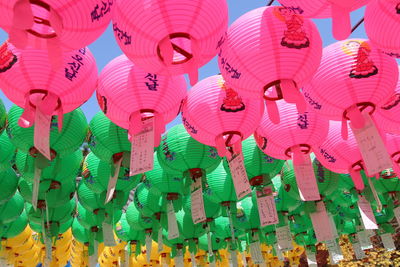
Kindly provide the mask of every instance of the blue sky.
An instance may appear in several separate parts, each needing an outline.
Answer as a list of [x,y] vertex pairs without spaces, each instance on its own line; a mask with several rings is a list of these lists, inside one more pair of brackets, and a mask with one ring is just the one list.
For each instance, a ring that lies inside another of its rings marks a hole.
[[[122,54],[122,53],[114,39],[114,36],[110,25],[101,37],[95,42],[89,46],[90,49],[95,56],[98,64],[99,71],[110,61],[114,58]],[[266,5],[267,0],[228,0],[230,21],[230,24],[243,14],[253,9]],[[317,24],[325,46],[326,46],[336,41],[332,36],[331,31],[331,19],[317,19],[313,21]],[[100,110],[94,95],[81,107],[89,120]],[[215,57],[214,59],[200,69],[200,79],[219,73],[218,65]],[[357,23],[364,13],[364,8],[352,12],[351,16],[353,25]],[[364,27],[361,25],[350,37],[366,38]],[[11,107],[12,103],[7,99],[0,90],[0,97],[6,105],[7,110]],[[6,33],[0,29],[0,41],[3,42],[8,38]],[[181,122],[180,117],[179,117],[169,124],[167,128]]]

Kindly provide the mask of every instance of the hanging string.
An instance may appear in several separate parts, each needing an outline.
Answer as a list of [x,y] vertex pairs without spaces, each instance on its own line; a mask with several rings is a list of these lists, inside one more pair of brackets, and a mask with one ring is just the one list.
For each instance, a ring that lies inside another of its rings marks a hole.
[[271,6],[274,2],[276,0],[270,0],[270,1],[267,5],[267,6]]
[[353,26],[352,30],[351,28],[351,33],[353,33],[364,21],[364,17],[360,19],[355,26]]

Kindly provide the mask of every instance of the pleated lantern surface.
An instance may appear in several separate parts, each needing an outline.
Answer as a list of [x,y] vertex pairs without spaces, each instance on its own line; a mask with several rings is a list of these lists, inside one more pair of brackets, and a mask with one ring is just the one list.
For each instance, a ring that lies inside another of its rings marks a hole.
[[[64,115],[63,123],[64,125],[62,131],[59,132],[58,127],[57,116],[53,116],[50,131],[50,146],[52,158],[55,158],[56,156],[63,157],[76,151],[83,143],[87,134],[87,123],[85,115],[80,109],[77,109]],[[34,145],[34,127],[26,128],[20,127],[18,124],[19,117],[23,114],[23,109],[14,105],[9,112],[9,122],[7,130],[8,135],[14,145],[20,150],[33,156],[35,156],[38,152]]]
[[0,7],[0,13],[4,14],[0,20],[0,27],[4,29],[10,36],[11,41],[17,46],[24,48],[27,46],[34,46],[41,49],[48,47],[55,46],[53,49],[60,49],[68,51],[81,48],[93,42],[103,33],[110,22],[113,9],[116,4],[112,1],[90,0],[68,1],[48,0],[40,1],[18,0],[3,1]]
[[390,169],[382,172],[379,179],[372,179],[372,181],[376,190],[379,194],[383,195],[387,193],[396,199],[397,192],[399,192],[400,190],[400,182],[397,174],[391,170]]
[[[375,1],[371,1],[367,6],[365,13],[365,20],[364,22],[365,26],[365,30],[368,37],[373,45],[379,48],[385,53],[396,58],[400,58],[400,37],[396,34],[394,34],[400,30],[400,6],[398,1],[394,0],[379,0]],[[382,25],[391,25],[391,27],[383,30]]]
[[[57,183],[61,183],[65,180],[74,180],[78,174],[80,170],[81,164],[83,158],[82,151],[78,149],[78,150],[66,155],[62,158],[58,157],[51,161],[48,166],[42,169],[41,176],[41,180],[48,180],[53,181]],[[23,178],[30,182],[34,182],[35,168],[35,158],[28,153],[18,150],[16,157],[16,163],[17,169]]]
[[137,231],[142,231],[151,232],[153,227],[153,221],[151,217],[147,217],[143,216],[133,203],[131,203],[126,211],[126,219],[129,224],[132,228],[133,229]]
[[0,195],[0,205],[4,204],[6,202],[11,199],[14,195],[18,186],[19,178],[15,172],[10,166],[9,168],[1,172],[0,173],[0,187],[2,188],[2,192]]
[[255,134],[255,139],[259,148],[263,150],[265,154],[269,155],[276,158],[285,160],[288,159],[293,159],[296,153],[308,155],[326,138],[329,127],[329,121],[322,117],[310,108],[309,108],[303,113],[298,113],[294,104],[290,104],[282,100],[277,102],[277,105],[281,111],[282,121],[278,124],[273,123],[268,113],[264,113],[262,120]]
[[[102,229],[95,229],[98,231],[90,232],[92,231],[86,229],[81,225],[77,219],[74,219],[74,220],[72,224],[72,232],[74,239],[75,239],[81,243],[86,244],[84,245],[89,245],[89,248],[94,245],[93,243],[95,240],[102,244],[103,240],[103,236]],[[89,255],[90,253],[90,248],[89,250]]]
[[[191,253],[193,253],[197,252],[197,248],[196,243],[197,242],[199,237],[206,233],[206,228],[204,228],[203,224],[194,224],[190,208],[187,213],[185,211],[183,217],[177,216],[177,220],[182,220],[181,224],[183,225],[182,230],[182,234],[184,239],[187,240],[188,244],[188,248]],[[216,220],[219,218],[217,216]]]
[[340,174],[331,171],[323,166],[313,154],[313,165],[314,171],[317,181],[318,188],[321,195],[325,197],[331,195],[336,190],[337,190],[339,182],[340,182]]
[[145,182],[139,184],[136,188],[134,195],[133,203],[143,216],[148,217],[159,214],[162,211],[161,206],[161,195],[156,191],[158,190],[151,190]]
[[275,200],[276,208],[278,212],[278,216],[280,211],[282,213],[287,213],[297,209],[302,203],[303,202],[298,199],[300,198],[293,198],[291,195],[298,193],[298,189],[296,187],[292,188],[292,187],[283,182],[280,175],[276,175],[272,180],[275,190],[278,194],[275,196]]
[[0,206],[0,223],[3,224],[9,223],[13,221],[19,217],[23,211],[24,209],[24,201],[22,197],[19,193],[20,192],[16,192],[12,198],[11,198],[6,202],[1,205]]
[[154,169],[150,171],[145,173],[146,178],[145,182],[150,190],[155,190],[155,194],[162,194],[161,201],[162,210],[167,211],[167,202],[172,201],[176,212],[182,208],[183,198],[182,198],[185,192],[184,187],[183,179],[181,175],[170,174],[162,169],[158,162],[157,156],[155,154],[154,161]]
[[118,238],[122,240],[122,241],[129,242],[132,244],[136,243],[137,246],[141,246],[141,244],[144,244],[145,236],[143,231],[138,231],[132,228],[129,224],[126,218],[126,213],[124,213],[116,224],[114,229],[116,234]]
[[28,223],[27,216],[25,211],[23,211],[19,217],[15,220],[9,223],[5,224],[2,225],[2,228],[0,232],[0,236],[3,240],[15,237],[22,233],[26,227]]
[[253,190],[252,195],[247,197],[243,199],[237,204],[238,208],[237,212],[236,217],[233,218],[233,222],[235,227],[242,230],[247,233],[252,232],[258,232],[260,229],[260,220],[259,213],[257,205],[256,192],[257,191]]
[[[16,57],[16,62],[5,71],[0,73],[0,85],[5,95],[14,103],[20,107],[24,108],[24,112],[21,117],[19,124],[23,127],[31,127],[35,121],[35,115],[39,109],[45,116],[59,115],[58,120],[60,131],[64,123],[62,115],[72,111],[80,106],[92,96],[97,84],[97,68],[95,58],[87,48],[72,51],[63,53],[61,67],[53,68],[49,61],[49,57],[45,51],[41,50],[29,49],[21,50],[14,47],[10,44],[6,43],[2,45],[7,47],[7,51],[9,57]],[[30,66],[29,71],[26,66]]]
[[[6,126],[7,120],[7,112],[4,105],[2,100],[0,100],[0,134],[2,133]],[[1,68],[0,70],[1,72]]]
[[228,155],[227,147],[232,148],[234,153],[241,153],[241,142],[252,134],[260,122],[264,109],[264,105],[262,99],[249,99],[240,94],[226,84],[221,75],[216,75],[207,78],[199,82],[190,90],[186,99],[183,104],[182,113],[182,121],[188,133],[195,139],[203,144],[216,147],[219,155],[222,157]]
[[225,0],[197,0],[188,2],[184,0],[169,0],[161,2],[157,0],[152,0],[145,2],[141,0],[130,1],[122,0],[116,3],[116,10],[113,16],[113,28],[117,42],[124,53],[138,66],[149,72],[165,75],[174,75],[188,73],[193,86],[197,81],[197,69],[204,65],[217,54],[217,44],[227,29],[228,21],[228,7]]
[[277,123],[279,122],[279,112],[274,102],[283,98],[292,103],[296,103],[300,111],[304,113],[305,101],[299,90],[316,72],[320,62],[322,53],[322,41],[316,26],[312,21],[297,13],[292,8],[278,7],[262,7],[251,11],[243,15],[231,25],[219,48],[219,66],[221,73],[228,85],[235,89],[241,96],[257,99],[264,97],[266,101],[268,111]]
[[323,166],[331,171],[344,174],[349,173],[356,189],[361,190],[365,187],[360,173],[365,167],[356,140],[351,131],[348,134],[347,140],[344,140],[341,135],[342,125],[341,127],[341,122],[335,121],[330,121],[329,132],[327,137],[324,142],[321,143],[318,149],[316,149],[315,154],[318,160]]
[[[61,234],[65,233],[67,231],[71,228],[73,222],[73,218],[71,217],[70,219],[62,223],[57,223],[49,222],[51,226],[50,227],[50,234],[53,238],[57,238]],[[36,221],[30,220],[29,221],[29,226],[34,232],[43,234],[43,227],[42,223],[37,223]],[[40,244],[44,244],[43,235],[40,240]],[[45,247],[43,245],[42,250],[45,250]]]
[[309,83],[303,87],[303,92],[310,106],[321,115],[331,120],[345,121],[348,120],[357,124],[356,115],[351,110],[356,107],[372,114],[376,108],[385,104],[387,100],[394,92],[398,78],[398,67],[395,59],[384,54],[369,41],[364,39],[348,39],[348,40],[337,42],[324,48],[321,64],[317,72]]
[[[51,180],[47,179],[43,179],[40,181],[38,193],[38,206],[46,206],[50,208],[58,208],[64,205],[73,198],[76,187],[76,183],[75,179],[69,179],[67,178],[60,181]],[[21,178],[19,182],[18,188],[21,195],[25,200],[27,202],[32,204],[33,187],[34,187],[32,183],[23,178]]]
[[[106,219],[107,214],[103,212],[99,211],[97,214],[92,212],[85,209],[82,205],[78,204],[77,207],[77,215],[76,217],[81,225],[85,228],[89,230],[93,228],[101,228],[103,223]],[[115,225],[120,219],[122,215],[122,211],[120,210],[114,212],[113,217],[109,221],[111,225]]]
[[121,210],[125,205],[128,200],[129,194],[122,191],[115,191],[112,200],[105,205],[106,192],[99,193],[101,194],[96,193],[89,189],[82,180],[78,186],[77,192],[79,203],[86,209],[90,211],[95,213],[104,212],[108,213],[109,216],[112,217],[115,211]]
[[332,30],[334,38],[338,40],[342,40],[347,38],[351,33],[351,28],[350,13],[355,10],[360,8],[372,0],[352,0],[348,1],[342,0],[312,0],[308,1],[294,0],[278,0],[282,5],[296,13],[308,18],[332,18]]
[[[389,133],[396,134],[400,134],[400,119],[397,115],[400,111],[400,78],[395,90],[390,97],[388,97],[383,105],[377,107],[373,115],[374,120],[379,123],[379,128],[384,131]],[[400,65],[399,68],[400,71]]]
[[[91,151],[86,157],[83,163],[82,176],[83,180],[90,189],[96,193],[100,193],[107,190],[108,185],[110,176],[115,170],[113,170],[112,165],[107,162],[101,160]],[[122,166],[119,171],[118,177],[115,189],[121,191],[130,192],[140,181],[142,175],[129,176],[129,169]]]
[[0,158],[0,171],[3,171],[9,168],[13,163],[13,162],[15,155],[16,149],[15,147],[8,137],[6,131],[5,131],[0,134],[0,145],[1,149]]
[[[215,220],[216,218],[220,216],[220,214],[221,206],[212,201],[211,197],[206,193],[203,193],[203,200],[206,218],[207,218],[207,222],[211,222]],[[191,199],[190,195],[186,195],[184,198],[183,205],[183,209],[185,213],[191,213],[191,205],[192,207]]]
[[157,155],[160,166],[170,173],[192,177],[198,173],[204,175],[214,170],[219,164],[221,160],[214,147],[208,146],[201,143],[190,136],[181,123],[171,128],[162,138],[161,143],[157,150]]
[[183,76],[163,76],[158,74],[146,72],[135,65],[125,56],[121,55],[107,64],[100,74],[97,92],[97,99],[102,110],[109,119],[116,124],[121,127],[128,130],[129,138],[142,130],[142,119],[152,116],[155,122],[154,136],[155,140],[154,145],[159,146],[161,134],[165,131],[165,125],[173,120],[177,115],[179,111],[181,102],[186,94],[186,83]]

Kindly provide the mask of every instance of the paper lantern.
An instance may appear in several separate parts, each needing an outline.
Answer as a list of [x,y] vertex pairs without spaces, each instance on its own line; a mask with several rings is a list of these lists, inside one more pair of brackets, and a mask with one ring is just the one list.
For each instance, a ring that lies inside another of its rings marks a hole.
[[[20,107],[24,108],[24,112],[18,117],[20,126],[25,128],[30,127],[34,124],[38,112],[43,116],[36,121],[38,126],[43,129],[41,134],[45,135],[51,115],[58,115],[58,127],[61,132],[64,124],[69,124],[63,121],[63,115],[72,111],[77,108],[90,98],[95,89],[97,81],[97,68],[95,60],[93,56],[87,48],[84,48],[70,52],[63,53],[62,58],[62,67],[55,69],[50,66],[48,56],[45,51],[32,49],[20,50],[7,43],[5,43],[7,53],[16,57],[15,63],[5,71],[0,73],[0,86],[7,97],[14,103]],[[29,70],[24,66],[30,66]]]
[[[72,233],[74,238],[81,243],[87,244],[90,246],[88,247],[95,245],[93,244],[95,240],[102,244],[103,241],[103,237],[102,230],[101,228],[93,229],[93,231],[88,230],[86,229],[81,225],[80,224],[77,219],[74,219],[72,226]],[[90,248],[89,250],[89,255],[90,253]]]
[[[79,108],[69,113],[65,114],[63,122],[65,126],[61,132],[58,131],[58,127],[57,116],[54,116],[51,123],[50,134],[50,149],[53,160],[56,156],[63,157],[76,151],[82,144],[87,134],[87,124],[85,116]],[[34,127],[26,128],[20,127],[18,124],[18,120],[24,110],[14,105],[9,112],[9,122],[7,130],[7,133],[13,144],[20,150],[33,156],[35,156],[39,153],[37,148],[35,148],[34,139]]]
[[6,132],[4,132],[0,134],[0,145],[1,149],[0,158],[0,171],[4,171],[10,167],[10,165],[14,164],[14,160],[16,149],[8,137]]
[[4,224],[12,222],[20,216],[24,209],[24,201],[21,195],[17,192],[16,192],[13,197],[6,202],[4,204],[0,205],[0,223]]
[[[400,31],[400,6],[398,1],[394,0],[379,0],[377,1],[371,1],[367,6],[365,13],[365,30],[368,37],[373,45],[381,49],[385,53],[396,58],[400,58],[400,39],[398,35],[393,33]],[[386,30],[382,29],[382,25],[391,25],[390,29]]]
[[10,166],[9,168],[1,172],[0,173],[0,186],[2,189],[2,193],[0,196],[0,205],[4,204],[13,197],[16,191],[18,184],[19,178],[15,172]]
[[238,209],[237,214],[236,212],[236,217],[233,218],[233,222],[235,227],[241,229],[247,233],[252,232],[258,232],[260,227],[260,218],[257,203],[256,191],[253,189],[252,195],[247,197],[243,199],[237,203]]
[[124,0],[116,3],[116,9],[113,15],[113,29],[117,42],[124,53],[138,66],[149,72],[165,75],[189,74],[193,86],[197,81],[197,69],[212,59],[217,53],[217,45],[226,30],[228,22],[228,7],[225,0],[197,0],[189,2],[182,0],[169,0],[162,2],[154,0],[144,2],[140,0],[130,1]]
[[[110,164],[97,158],[95,154],[91,152],[86,157],[84,163],[83,161],[82,174],[83,180],[90,189],[96,193],[100,193],[106,191],[109,183],[110,175],[115,171]],[[129,168],[121,167],[119,171],[118,177],[115,189],[120,191],[124,191],[129,192],[138,184],[142,176],[143,175],[139,175],[129,176]]]
[[386,99],[386,102],[380,106],[376,108],[376,110],[373,115],[374,120],[379,123],[379,128],[384,131],[390,133],[396,134],[400,134],[400,121],[396,115],[400,110],[400,79],[395,90],[390,97]]
[[53,235],[58,234],[59,225],[66,222],[70,220],[75,213],[76,199],[72,199],[66,203],[58,208],[54,209],[48,208],[46,213],[46,209],[34,209],[32,205],[26,202],[26,209],[27,215],[29,220],[35,223],[40,225],[44,222],[46,226],[49,221],[51,229],[57,229],[51,233],[55,234]]
[[112,218],[110,218],[108,214],[102,210],[101,212],[101,210],[96,213],[94,213],[85,209],[82,205],[78,204],[77,209],[77,215],[76,217],[81,225],[86,229],[90,230],[97,227],[102,229],[102,223],[104,222],[108,222],[113,225],[119,221],[122,215],[122,211],[116,211],[112,214]]
[[126,212],[126,219],[128,223],[132,228],[133,229],[137,231],[142,231],[146,230],[151,232],[153,227],[153,221],[151,217],[144,217],[139,211],[133,203],[131,203],[128,208]]
[[189,134],[195,139],[203,144],[216,147],[219,155],[224,156],[229,155],[227,147],[232,148],[235,153],[241,152],[241,142],[252,134],[258,125],[264,110],[264,106],[262,100],[248,99],[241,95],[232,88],[228,86],[220,75],[216,75],[207,78],[196,84],[189,92],[182,109],[182,120],[185,127]]
[[280,3],[287,8],[297,13],[309,18],[332,18],[332,30],[334,38],[338,40],[342,40],[348,38],[351,32],[351,28],[350,13],[355,10],[367,4],[371,0],[362,0],[358,1],[354,0],[347,1],[339,0],[313,0],[306,2],[298,0],[279,0]]
[[398,78],[398,69],[396,60],[381,53],[378,48],[372,45],[370,41],[362,39],[351,39],[343,41],[337,42],[324,48],[321,64],[317,72],[309,83],[303,87],[303,91],[309,105],[320,114],[332,120],[349,120],[357,124],[356,117],[351,111],[353,107],[357,107],[361,110],[365,110],[372,114],[377,107],[384,105],[389,97],[393,94]]
[[142,246],[140,245],[145,243],[144,242],[145,236],[143,231],[139,231],[135,230],[129,225],[127,220],[126,217],[126,213],[123,213],[119,221],[119,222],[116,223],[115,228],[115,232],[118,237],[119,238],[125,242],[136,243],[137,246]]
[[321,59],[322,49],[322,41],[316,26],[311,20],[305,18],[293,9],[282,7],[261,7],[244,14],[231,25],[225,37],[219,44],[219,67],[227,85],[233,88],[243,97],[258,99],[264,95],[268,111],[274,119],[275,124],[279,122],[279,113],[274,101],[284,98],[288,102],[297,104],[300,112],[304,112],[305,102],[303,97],[299,90],[308,81],[317,70]]
[[158,194],[157,190],[152,190],[147,186],[150,184],[144,183],[140,183],[136,188],[134,195],[133,203],[134,203],[136,207],[140,212],[143,216],[148,217],[159,214],[162,211],[161,206],[161,194]]
[[66,2],[60,2],[56,0],[33,1],[25,0],[20,1],[16,0],[11,0],[0,4],[0,13],[4,14],[0,20],[0,27],[9,33],[12,42],[18,47],[33,46],[43,49],[47,47],[51,51],[59,49],[66,50],[72,50],[81,48],[93,42],[104,32],[110,21],[114,5],[113,1],[103,1],[97,0]]
[[283,213],[287,213],[296,209],[300,206],[302,202],[297,198],[295,198],[291,197],[289,193],[292,189],[295,194],[296,190],[298,192],[297,188],[293,188],[283,183],[280,175],[276,175],[272,180],[275,189],[278,194],[275,198],[275,200],[276,208],[278,212],[278,216]]
[[9,223],[3,225],[3,227],[0,232],[0,235],[3,240],[13,238],[17,236],[23,232],[26,227],[28,222],[26,213],[24,210],[19,217],[15,220]]

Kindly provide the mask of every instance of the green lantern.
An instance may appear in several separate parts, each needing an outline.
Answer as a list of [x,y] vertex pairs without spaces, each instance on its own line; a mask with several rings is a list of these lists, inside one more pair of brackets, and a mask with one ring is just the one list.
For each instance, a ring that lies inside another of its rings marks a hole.
[[11,222],[15,220],[20,216],[24,209],[24,201],[22,197],[19,193],[20,192],[16,192],[13,197],[1,205],[0,206],[0,224],[6,224]]
[[[72,216],[68,221],[61,223],[50,223],[51,227],[50,228],[50,233],[51,237],[56,237],[61,234],[65,233],[67,230],[71,228],[74,219]],[[43,233],[43,225],[41,224],[36,223],[32,221],[29,221],[29,224],[30,228],[35,232],[44,234]],[[43,239],[39,240],[43,243],[44,243],[44,240]],[[49,228],[45,226],[47,225],[44,226],[47,228]]]
[[[61,182],[65,179],[75,179],[79,172],[81,164],[83,158],[81,150],[77,150],[72,153],[66,155],[62,158],[57,157],[52,161],[47,161],[41,170],[40,176],[41,180],[47,179]],[[33,182],[35,173],[36,158],[32,157],[29,153],[25,153],[19,150],[16,156],[16,165],[19,173],[29,182]]]
[[188,245],[190,253],[196,254],[197,250],[197,246],[198,240],[199,237],[206,233],[206,229],[202,223],[194,224],[191,212],[187,212],[179,211],[185,213],[181,216],[177,214],[177,219],[179,224],[183,225],[182,230],[182,234],[184,239],[188,241]]
[[145,230],[149,232],[151,232],[153,227],[153,219],[150,217],[146,217],[141,214],[134,204],[135,203],[131,203],[126,211],[126,219],[131,227],[135,230],[139,231],[143,231]]
[[2,100],[0,98],[0,135],[3,132],[6,126],[7,122],[7,113],[4,105]]
[[13,160],[14,161],[16,149],[15,147],[8,137],[7,133],[3,131],[0,135],[0,146],[1,150],[0,157],[0,172],[10,168],[10,166],[14,164]]
[[115,124],[104,115],[104,113],[100,111],[93,117],[89,124],[90,132],[88,144],[91,150],[99,159],[108,163],[113,164],[125,153],[124,157],[125,161],[123,163],[123,167],[129,168],[129,160],[131,147],[131,143],[129,142],[128,137],[127,130],[120,127]]
[[399,177],[394,173],[392,169],[388,169],[381,172],[380,179],[373,179],[371,180],[373,183],[377,192],[381,194],[389,193],[393,195],[397,195],[395,194],[400,191],[400,184]]
[[[216,204],[212,201],[210,196],[206,193],[203,193],[203,199],[205,212],[207,220],[207,221],[211,221],[218,217],[220,214],[221,206],[217,204]],[[191,205],[192,205],[191,201],[191,197],[187,194],[184,198],[183,210],[187,213],[191,213]]]
[[101,209],[104,209],[110,216],[111,219],[114,212],[123,208],[128,200],[129,196],[129,192],[115,191],[112,200],[105,205],[106,193],[104,190],[101,194],[97,194],[90,190],[82,180],[79,184],[77,192],[78,194],[79,203],[86,209],[92,212],[97,212]]
[[14,170],[10,167],[0,172],[0,186],[2,190],[0,196],[0,205],[2,205],[10,199],[15,193],[17,189],[19,180]]
[[[38,206],[42,206],[44,205],[50,208],[56,208],[61,206],[65,204],[73,198],[76,187],[75,179],[69,179],[67,178],[61,181],[49,180],[46,179],[41,181],[39,185],[38,202]],[[26,202],[28,202],[32,204],[33,184],[21,177],[18,187],[19,191]]]
[[235,228],[241,229],[246,232],[257,232],[260,227],[260,219],[257,205],[256,194],[255,189],[252,193],[252,196],[248,196],[237,203],[238,210],[236,216],[233,220]]
[[[83,180],[90,189],[96,193],[100,193],[107,190],[109,181],[112,173],[114,173],[114,169],[108,162],[102,161],[93,153],[91,151],[86,157],[83,163],[82,172],[82,176]],[[115,189],[120,191],[124,191],[128,192],[135,188],[140,181],[142,175],[129,176],[129,168],[124,167],[122,166],[119,171],[118,177]]]
[[323,166],[322,165],[315,156],[313,153],[311,157],[313,160],[313,165],[315,176],[317,181],[318,189],[321,195],[325,197],[326,196],[330,195],[337,189],[340,178],[340,174],[331,171],[327,169]]
[[72,234],[74,238],[75,239],[79,242],[89,246],[89,255],[93,255],[94,251],[94,241],[101,243],[103,242],[103,236],[102,229],[100,228],[93,229],[89,230],[85,229],[79,222],[76,218],[72,224]]
[[379,229],[377,231],[378,234],[381,235],[388,233],[391,234],[395,234],[396,232],[396,231],[392,225],[393,224],[388,223],[384,223],[379,225]]
[[85,228],[89,230],[93,228],[94,227],[102,227],[102,223],[106,221],[108,221],[112,223],[112,225],[113,225],[118,222],[122,215],[122,211],[121,210],[117,211],[114,212],[113,217],[113,221],[111,222],[111,219],[108,218],[108,214],[104,210],[100,210],[96,212],[92,212],[85,209],[82,205],[78,204],[77,212],[77,216],[76,217],[81,225]]
[[302,203],[298,198],[294,198],[289,195],[295,194],[292,192],[293,190],[298,193],[298,192],[296,188],[294,189],[290,186],[286,186],[288,185],[283,183],[279,174],[272,179],[272,181],[277,194],[275,197],[275,201],[276,207],[278,212],[289,212],[294,210],[298,208]]
[[70,201],[63,205],[58,208],[54,209],[43,207],[39,208],[35,210],[31,204],[26,203],[26,207],[27,215],[29,220],[35,222],[33,223],[40,224],[50,222],[57,223],[58,225],[67,222],[71,217],[75,216],[76,209],[76,204],[75,199],[71,199]]
[[145,241],[145,236],[144,231],[138,230],[133,229],[128,222],[126,218],[126,214],[124,212],[121,217],[119,221],[115,225],[115,232],[118,238],[126,242],[134,243],[138,245],[139,246],[144,245]]
[[[215,262],[219,259],[219,254],[218,250],[225,248],[227,244],[225,241],[217,237],[217,236],[214,232],[210,234],[211,243],[211,247],[209,247],[209,239],[206,234],[200,237],[199,240],[199,248],[206,251],[209,251],[209,261],[211,262]],[[212,252],[213,256],[210,255],[210,249]]]
[[295,234],[307,232],[313,229],[313,227],[311,219],[308,215],[303,213],[303,214],[290,215],[289,218],[289,226],[291,231],[295,236]]
[[298,245],[306,247],[314,246],[317,242],[314,231],[312,230],[308,230],[310,231],[300,233],[295,235],[294,238],[294,240]]
[[0,227],[0,238],[4,239],[11,238],[12,238],[18,235],[23,232],[26,227],[28,222],[26,213],[24,210],[15,220],[8,223],[4,224]]
[[187,132],[182,124],[180,124],[171,128],[162,138],[161,143],[157,150],[157,156],[160,166],[170,173],[180,176],[191,176],[191,174],[201,171],[204,175],[214,170],[219,164],[221,160],[215,148],[210,146],[207,146],[193,139]]
[[[266,185],[271,183],[272,178],[279,174],[285,162],[284,160],[276,159],[265,154],[257,145],[253,135],[248,138],[242,142],[242,151],[244,159],[244,163],[249,181],[252,186]],[[226,160],[224,160],[224,166],[226,171],[230,172],[228,164]]]
[[152,216],[160,213],[162,209],[161,208],[161,194],[158,193],[157,190],[150,190],[150,188],[148,188],[146,183],[140,183],[135,190],[133,202],[136,207],[140,212],[143,216],[148,217],[152,217]]
[[[50,146],[52,157],[53,159],[57,156],[61,157],[70,154],[79,149],[86,138],[88,127],[85,115],[79,108],[74,111],[64,114],[63,124],[63,128],[60,133],[58,129],[58,116],[53,116],[52,119],[50,131]],[[9,112],[9,121],[7,129],[8,136],[16,147],[26,153],[30,153],[32,155],[37,155],[38,151],[34,146],[34,127],[23,128],[18,125],[18,121],[24,110],[14,105]]]

